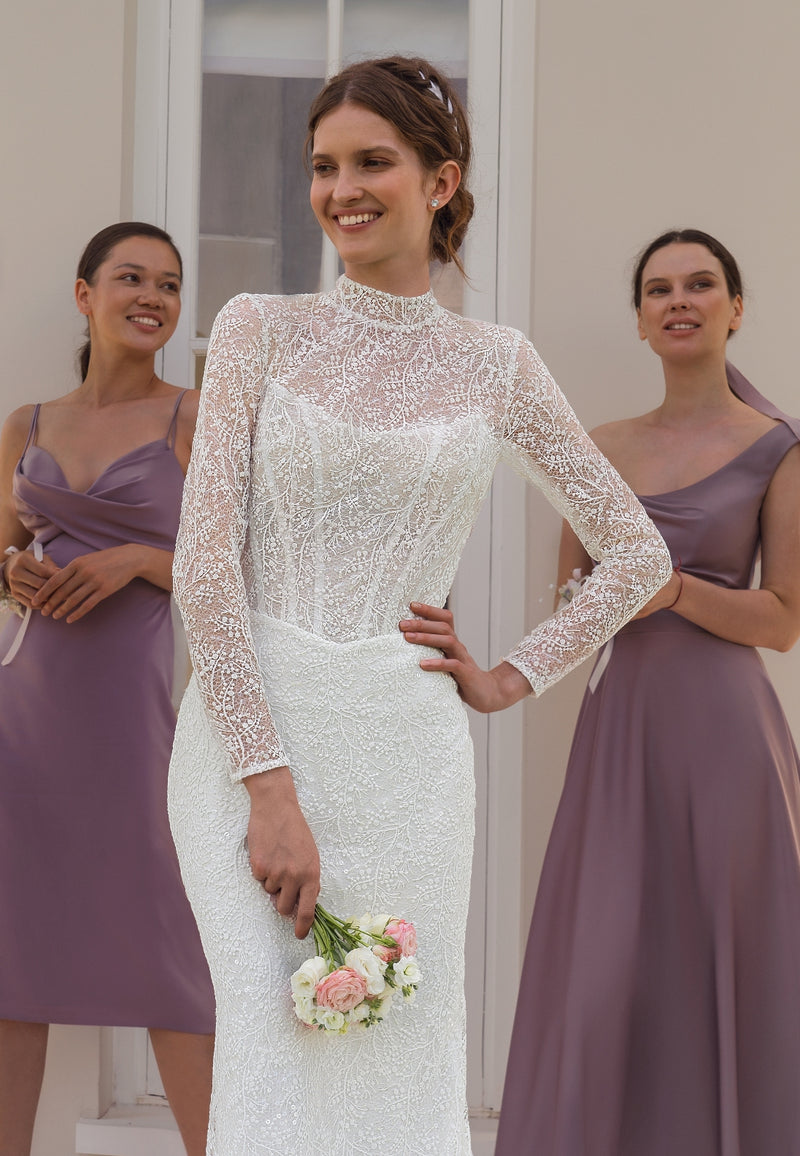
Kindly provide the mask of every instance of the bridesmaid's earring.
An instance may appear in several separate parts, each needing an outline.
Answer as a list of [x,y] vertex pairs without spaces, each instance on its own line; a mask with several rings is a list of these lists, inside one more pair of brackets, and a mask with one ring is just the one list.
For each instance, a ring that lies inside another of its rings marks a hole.
[[439,205],[439,199],[435,197],[431,199],[430,204],[431,208],[435,210]]

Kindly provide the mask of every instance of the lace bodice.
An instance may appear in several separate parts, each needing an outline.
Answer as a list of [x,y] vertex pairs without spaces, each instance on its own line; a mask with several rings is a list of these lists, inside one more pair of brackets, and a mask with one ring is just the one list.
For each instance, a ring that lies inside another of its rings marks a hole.
[[543,490],[599,563],[579,598],[533,630],[508,657],[539,693],[604,643],[669,578],[670,560],[662,541],[632,494],[586,435],[533,347],[518,331],[460,318],[439,306],[432,294],[401,299],[342,278],[332,293],[285,297],[239,296],[221,310],[212,332],[192,461],[186,483],[175,565],[175,587],[204,701],[230,758],[232,776],[239,778],[286,763],[265,698],[250,627],[253,612],[280,618],[331,641],[346,642],[393,631],[413,600],[442,606],[497,462],[503,457]]

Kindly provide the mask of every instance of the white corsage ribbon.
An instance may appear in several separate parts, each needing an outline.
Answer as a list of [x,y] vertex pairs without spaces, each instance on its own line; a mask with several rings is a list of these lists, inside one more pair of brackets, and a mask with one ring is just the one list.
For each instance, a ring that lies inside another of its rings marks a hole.
[[[28,606],[12,643],[6,654],[0,663],[0,666],[6,666],[10,664],[18,652],[25,636],[32,613],[32,608]],[[37,541],[33,542],[33,550],[34,558],[40,562],[43,560],[43,552],[41,544]]]
[[606,643],[602,649],[588,683],[589,692],[594,693],[610,661],[613,649],[614,638],[612,637]]

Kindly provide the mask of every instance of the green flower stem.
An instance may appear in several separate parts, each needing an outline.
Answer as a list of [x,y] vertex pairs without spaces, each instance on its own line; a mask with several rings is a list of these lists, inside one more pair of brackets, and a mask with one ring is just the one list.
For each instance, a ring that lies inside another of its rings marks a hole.
[[317,954],[335,966],[343,965],[348,952],[358,947],[367,946],[367,940],[395,948],[395,941],[389,937],[368,932],[356,927],[351,920],[343,920],[335,916],[317,903],[312,928]]

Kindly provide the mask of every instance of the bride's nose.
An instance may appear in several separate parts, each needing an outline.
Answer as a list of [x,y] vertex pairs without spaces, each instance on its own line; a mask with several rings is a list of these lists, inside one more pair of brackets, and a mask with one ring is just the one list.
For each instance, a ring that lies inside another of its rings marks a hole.
[[343,166],[338,172],[334,190],[334,198],[341,203],[347,203],[359,200],[363,195],[363,188],[355,172]]

